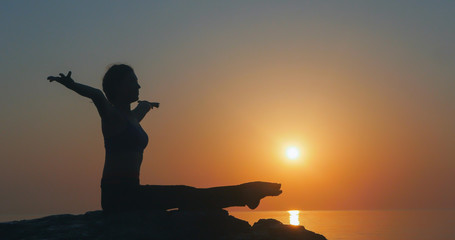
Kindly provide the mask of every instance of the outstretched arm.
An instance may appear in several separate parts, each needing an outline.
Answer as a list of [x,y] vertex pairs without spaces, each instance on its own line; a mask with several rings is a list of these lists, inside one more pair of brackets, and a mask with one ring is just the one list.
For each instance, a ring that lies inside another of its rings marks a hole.
[[132,110],[133,113],[139,122],[143,119],[148,112],[155,107],[157,108],[159,107],[159,103],[155,102],[142,101],[138,101],[139,104],[137,106],[134,110]]
[[49,76],[47,79],[51,82],[56,81],[68,88],[85,97],[92,99],[92,100],[96,106],[99,113],[102,118],[106,116],[109,112],[110,105],[108,101],[101,90],[85,85],[75,82],[71,77],[71,71],[69,71],[67,75],[60,73],[60,77],[53,76]]

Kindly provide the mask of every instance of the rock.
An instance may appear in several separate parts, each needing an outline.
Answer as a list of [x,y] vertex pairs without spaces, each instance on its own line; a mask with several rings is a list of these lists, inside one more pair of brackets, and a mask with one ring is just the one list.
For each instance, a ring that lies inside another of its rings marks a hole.
[[255,235],[255,239],[287,239],[291,240],[297,239],[325,240],[327,239],[323,236],[307,230],[302,226],[298,226],[286,225],[283,224],[277,220],[273,219],[261,219],[253,225],[252,230],[252,234]]
[[150,239],[214,239],[225,240],[229,239],[256,240],[283,239],[322,240],[327,238],[307,230],[302,226],[295,226],[285,225],[274,219],[262,219],[251,227],[248,222],[241,220],[229,215],[226,210],[202,211],[185,211],[175,210],[166,212],[127,212],[112,214],[107,214],[101,211],[94,211],[79,215],[55,215],[37,219],[0,223],[0,239],[4,240],[27,239],[33,240],[38,239],[54,240],[65,239],[90,239],[105,240],[126,239],[130,240],[139,239],[143,240]]

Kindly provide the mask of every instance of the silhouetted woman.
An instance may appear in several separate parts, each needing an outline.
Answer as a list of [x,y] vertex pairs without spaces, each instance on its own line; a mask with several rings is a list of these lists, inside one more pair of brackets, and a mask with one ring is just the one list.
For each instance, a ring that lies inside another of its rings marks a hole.
[[[101,204],[104,211],[111,212],[130,210],[163,210],[175,208],[184,209],[216,209],[234,206],[247,206],[252,209],[256,208],[263,197],[281,195],[280,184],[261,182],[254,182],[233,186],[206,188],[196,188],[182,185],[174,186],[140,185],[139,180],[140,167],[143,159],[143,152],[148,142],[148,136],[142,128],[139,123],[152,108],[159,107],[159,103],[154,103],[138,100],[140,86],[133,69],[127,65],[121,64],[111,66],[104,76],[102,85],[105,96],[102,91],[76,82],[71,77],[71,71],[66,76],[60,72],[60,77],[54,76],[47,77],[50,82],[56,81],[79,94],[92,100],[96,107],[101,118],[105,147],[105,161],[101,183]],[[131,110],[131,103],[138,101],[138,105],[135,109]]]

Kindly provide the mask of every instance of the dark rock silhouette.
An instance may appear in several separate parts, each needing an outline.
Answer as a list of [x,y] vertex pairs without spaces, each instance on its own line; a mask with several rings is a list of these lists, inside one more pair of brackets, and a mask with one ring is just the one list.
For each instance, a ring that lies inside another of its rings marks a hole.
[[285,225],[274,219],[261,219],[251,227],[248,222],[230,216],[226,210],[202,211],[176,211],[148,213],[140,212],[127,212],[111,214],[106,214],[101,211],[94,211],[81,215],[55,215],[37,219],[0,223],[0,239],[4,240],[23,239],[45,239],[49,240],[66,239],[126,239],[130,240],[139,239],[214,239],[225,240],[229,239],[260,240],[278,239],[327,240],[324,236],[307,230],[302,226]]

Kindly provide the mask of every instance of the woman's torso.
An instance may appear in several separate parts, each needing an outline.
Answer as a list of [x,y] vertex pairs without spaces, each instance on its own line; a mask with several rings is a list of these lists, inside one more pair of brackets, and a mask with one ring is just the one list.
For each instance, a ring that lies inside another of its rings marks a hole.
[[116,117],[110,120],[102,120],[102,127],[106,152],[103,173],[102,184],[117,184],[130,183],[139,184],[139,178],[140,168],[143,157],[143,151],[148,142],[148,137],[147,135],[133,115],[129,114],[118,113]]

